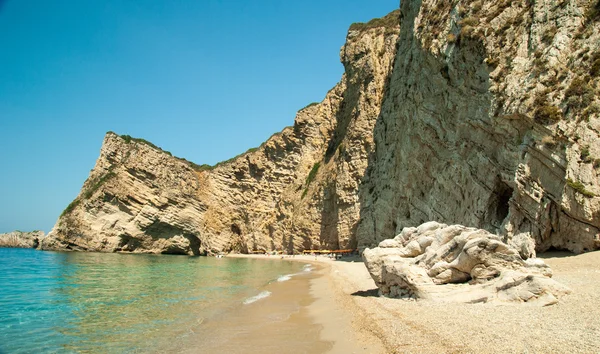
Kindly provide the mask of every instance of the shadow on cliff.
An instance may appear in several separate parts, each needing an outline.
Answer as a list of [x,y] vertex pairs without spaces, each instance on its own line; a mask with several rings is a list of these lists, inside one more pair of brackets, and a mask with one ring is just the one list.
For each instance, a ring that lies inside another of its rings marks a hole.
[[[427,221],[458,223],[489,229],[498,228],[508,216],[513,187],[504,179],[494,151],[485,151],[474,131],[489,140],[496,138],[493,133],[485,130],[494,123],[487,120],[493,107],[489,74],[491,70],[485,62],[488,55],[482,38],[459,35],[457,41],[436,56],[423,47],[422,39],[415,38],[414,21],[422,6],[421,1],[401,2],[401,8],[404,15],[394,64],[374,130],[375,147],[370,151],[367,169],[359,187],[360,219],[355,241],[358,247],[373,247],[381,240],[394,237],[403,227],[416,226]],[[483,156],[491,161],[487,165],[497,167],[488,171],[472,171],[472,164]],[[490,196],[485,201],[474,200],[482,195]],[[462,101],[453,100],[453,96],[460,97]],[[433,31],[430,27],[422,31]]]
[[186,255],[191,252],[195,257],[201,255],[201,243],[198,237],[177,226],[166,223],[164,222],[156,221],[147,227],[144,231],[146,235],[150,236],[154,239],[165,239],[170,240],[177,236],[185,238],[188,242],[187,244],[173,243],[160,252],[163,254],[175,254]]
[[[353,62],[349,61],[344,64],[348,82],[340,108],[336,114],[336,126],[330,139],[325,153],[324,160],[327,165],[336,155],[338,159],[350,163],[353,157],[346,152],[347,146],[344,146],[344,141],[348,135],[351,124],[356,118],[360,109],[362,95],[367,102],[372,101],[368,89],[370,83],[375,79],[371,70],[362,67],[356,68],[349,67]],[[336,180],[332,179],[327,182],[323,189],[323,205],[321,209],[320,246],[327,249],[356,248],[357,244],[356,238],[357,222],[349,226],[350,240],[341,240],[338,227],[340,222],[340,210],[354,207],[354,205],[345,203],[339,200]],[[389,89],[390,80],[393,71],[390,70],[384,82],[383,97]],[[368,149],[372,148],[363,142],[363,146]],[[362,176],[365,171],[354,172]]]
[[[337,123],[327,147],[324,160],[327,165],[335,155],[337,151],[340,151],[339,158],[342,158],[340,147],[347,135],[350,123],[354,118],[353,112],[360,103],[360,92],[365,87],[373,80],[372,76],[360,81],[362,85],[354,83],[350,83],[350,77],[341,103],[341,107],[336,113],[336,121]],[[340,220],[339,209],[341,206],[337,197],[337,188],[335,180],[329,180],[323,189],[323,204],[321,209],[320,246],[329,249],[340,249],[338,225]],[[346,73],[350,69],[346,67]]]

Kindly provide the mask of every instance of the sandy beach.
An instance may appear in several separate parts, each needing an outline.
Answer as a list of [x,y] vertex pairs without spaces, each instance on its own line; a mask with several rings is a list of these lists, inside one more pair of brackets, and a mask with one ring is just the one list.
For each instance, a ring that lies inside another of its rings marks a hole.
[[[320,334],[321,340],[334,342],[329,353],[541,353],[600,353],[600,251],[577,255],[556,252],[540,255],[552,267],[555,279],[571,288],[573,293],[562,298],[557,305],[542,307],[524,305],[450,304],[384,298],[377,295],[377,288],[359,257],[345,258],[335,261],[326,257],[303,256],[287,257],[283,260],[309,262],[325,265],[320,271],[324,276],[311,279],[311,295],[317,299],[309,305],[309,313],[316,324],[323,326]],[[253,255],[247,257],[268,258]]]

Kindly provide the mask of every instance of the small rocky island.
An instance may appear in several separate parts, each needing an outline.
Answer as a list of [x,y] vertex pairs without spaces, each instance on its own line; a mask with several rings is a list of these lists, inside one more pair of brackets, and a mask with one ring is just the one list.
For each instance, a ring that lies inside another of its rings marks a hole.
[[45,232],[37,230],[30,232],[17,231],[19,230],[7,233],[0,234],[0,247],[11,248],[37,248],[41,240],[45,237]]

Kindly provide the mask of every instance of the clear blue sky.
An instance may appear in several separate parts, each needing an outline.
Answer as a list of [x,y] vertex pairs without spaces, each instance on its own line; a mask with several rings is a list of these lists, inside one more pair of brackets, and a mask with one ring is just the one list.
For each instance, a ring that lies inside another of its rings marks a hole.
[[399,0],[311,0],[297,1],[281,0],[249,1],[173,0],[124,1],[120,0],[0,0],[0,232],[40,229],[48,232],[64,208],[76,195],[95,163],[105,133],[109,130],[146,139],[176,155],[198,163],[214,164],[258,145],[275,132],[293,123],[296,111],[309,103],[322,100],[327,91],[339,80],[343,71],[338,57],[349,25],[385,15],[398,7]]

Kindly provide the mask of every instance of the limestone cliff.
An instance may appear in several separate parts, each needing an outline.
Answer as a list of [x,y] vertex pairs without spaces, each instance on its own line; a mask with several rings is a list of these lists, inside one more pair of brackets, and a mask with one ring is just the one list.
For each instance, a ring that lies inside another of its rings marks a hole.
[[0,247],[13,248],[37,248],[41,240],[45,237],[45,232],[37,230],[39,231],[26,232],[18,231],[12,231],[14,232],[0,234]]
[[367,166],[369,155],[374,145],[372,132],[381,107],[381,102],[396,52],[396,44],[399,31],[399,10],[368,23],[352,25],[340,54],[345,72],[340,82],[328,92],[322,103],[309,105],[298,112],[294,125],[273,136],[259,147],[211,168],[205,168],[174,157],[144,140],[108,133],[105,138],[99,158],[78,196],[65,211],[42,245],[43,249],[199,254],[227,251],[278,250],[287,251],[315,248],[343,248],[356,246],[356,227],[359,217],[358,188]]
[[575,0],[511,1],[424,1],[401,1],[402,25],[395,64],[390,82],[374,132],[375,147],[361,193],[361,219],[357,236],[360,246],[369,246],[399,233],[404,227],[415,226],[430,220],[482,228],[500,234],[526,257],[553,247],[578,252],[600,248],[600,145],[599,141],[600,123],[600,2]]
[[42,248],[199,254],[204,252],[366,247],[395,236],[402,230],[431,220],[485,229],[499,235],[525,258],[554,247],[579,252],[600,248],[600,142],[600,4],[599,0],[473,1],[402,0],[401,9],[381,19],[352,26],[340,54],[346,73],[320,104],[309,105],[298,112],[293,127],[286,128],[255,149],[215,167],[204,170],[139,140],[107,134],[98,162],[74,203],[64,212]]

